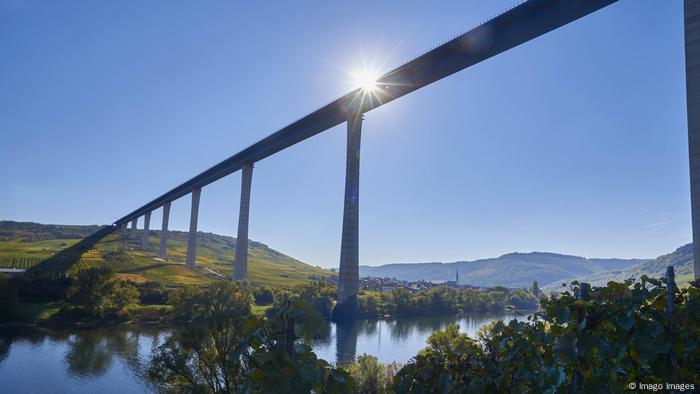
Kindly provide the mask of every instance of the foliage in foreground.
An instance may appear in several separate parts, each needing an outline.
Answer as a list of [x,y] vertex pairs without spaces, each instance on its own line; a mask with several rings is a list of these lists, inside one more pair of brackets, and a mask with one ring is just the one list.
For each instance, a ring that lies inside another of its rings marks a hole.
[[400,368],[399,364],[395,362],[385,365],[379,363],[376,357],[366,354],[362,354],[352,363],[345,368],[356,384],[354,392],[364,394],[368,394],[375,393],[379,394],[392,392],[394,377]]
[[332,367],[327,362],[318,359],[308,346],[294,343],[293,322],[294,309],[283,310],[273,319],[263,319],[246,315],[237,315],[225,312],[239,310],[243,307],[241,302],[246,297],[235,297],[236,301],[221,309],[205,309],[202,316],[204,324],[190,326],[172,336],[155,351],[148,373],[150,381],[166,392],[209,393],[247,393],[251,392],[280,393],[301,393],[318,392],[341,393],[348,392],[353,383],[342,369]]
[[543,301],[543,310],[531,316],[527,322],[497,322],[481,332],[477,341],[459,332],[456,324],[434,333],[423,350],[396,375],[395,392],[440,393],[481,392],[618,392],[626,390],[629,383],[687,383],[700,381],[700,288],[696,282],[684,290],[673,289],[673,313],[667,310],[667,288],[662,281],[643,277],[639,284],[609,282],[608,286],[594,289],[589,300],[579,300],[574,295],[580,291],[577,281],[573,283],[570,291]]

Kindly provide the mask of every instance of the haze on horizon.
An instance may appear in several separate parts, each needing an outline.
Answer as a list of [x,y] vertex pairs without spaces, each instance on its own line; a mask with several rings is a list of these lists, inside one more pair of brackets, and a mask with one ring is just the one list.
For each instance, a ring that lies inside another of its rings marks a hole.
[[[546,251],[590,257],[653,258],[691,241],[682,18],[682,2],[623,0],[596,13],[366,114],[363,128],[360,197],[360,264],[471,260],[513,252]],[[448,2],[437,7],[423,2],[408,2],[401,6],[360,1],[351,7],[341,4],[233,4],[221,1],[204,4],[171,3],[125,4],[0,0],[0,211],[0,219],[63,224],[106,224],[326,103],[351,87],[348,74],[370,62],[383,72],[502,11],[513,1]],[[250,238],[315,266],[338,267],[345,163],[345,127],[340,126],[256,164],[252,191]],[[202,190],[199,231],[235,235],[241,174],[234,174]],[[188,196],[172,203],[170,227],[180,231],[188,227],[190,200]],[[160,228],[159,209],[151,218],[152,228]]]

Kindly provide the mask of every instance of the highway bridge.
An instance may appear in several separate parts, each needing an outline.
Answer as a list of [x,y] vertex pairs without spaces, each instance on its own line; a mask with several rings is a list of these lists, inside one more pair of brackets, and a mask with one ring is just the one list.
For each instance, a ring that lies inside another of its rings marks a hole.
[[[528,0],[379,77],[371,87],[358,88],[268,136],[122,217],[114,223],[125,231],[129,221],[132,225],[131,237],[136,237],[137,218],[144,216],[144,229],[149,230],[151,211],[163,208],[163,219],[159,255],[164,258],[167,253],[167,232],[170,203],[191,193],[192,199],[188,247],[186,264],[193,267],[196,262],[196,238],[199,201],[202,188],[234,172],[242,171],[241,197],[233,280],[245,280],[247,273],[247,252],[249,212],[252,178],[254,164],[276,153],[313,136],[343,123],[347,124],[346,178],[339,272],[338,305],[340,309],[353,307],[358,292],[359,248],[359,183],[360,145],[363,114],[439,80],[540,36],[612,4],[618,0]],[[685,0],[685,16],[688,113],[690,150],[692,210],[694,242],[700,230],[700,124],[700,0]],[[700,273],[700,239],[695,250],[695,273]]]

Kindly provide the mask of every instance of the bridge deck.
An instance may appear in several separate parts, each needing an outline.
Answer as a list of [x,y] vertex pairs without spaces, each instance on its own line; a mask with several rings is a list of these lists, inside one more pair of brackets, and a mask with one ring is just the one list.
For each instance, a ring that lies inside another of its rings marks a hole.
[[239,170],[246,164],[252,164],[306,139],[345,122],[349,113],[358,111],[364,113],[489,58],[569,23],[617,1],[613,0],[529,0],[404,64],[380,77],[377,82],[378,90],[374,99],[367,99],[361,89],[355,90],[330,103],[274,133],[194,177],[134,211],[117,220],[115,224],[120,225],[190,193],[193,189],[202,187]]

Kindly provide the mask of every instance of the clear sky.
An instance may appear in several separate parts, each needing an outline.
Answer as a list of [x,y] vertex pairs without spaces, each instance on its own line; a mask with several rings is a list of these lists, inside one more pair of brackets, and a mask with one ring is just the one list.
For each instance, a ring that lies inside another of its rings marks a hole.
[[[156,1],[140,2],[0,0],[0,219],[68,224],[106,224],[351,89],[348,73],[362,67],[363,59],[386,71],[513,5],[513,0],[310,2]],[[515,251],[549,251],[593,257],[656,257],[691,240],[686,124],[682,0],[621,0],[603,10],[368,113],[363,126],[360,198],[360,263],[372,265],[393,262],[450,261],[491,257]],[[256,164],[253,178],[250,237],[306,262],[327,267],[339,264],[345,159],[345,127],[339,126]],[[235,236],[241,179],[239,172],[202,189],[199,229]],[[188,228],[190,196],[173,202],[170,228]],[[155,210],[151,227],[160,228],[161,213]]]

